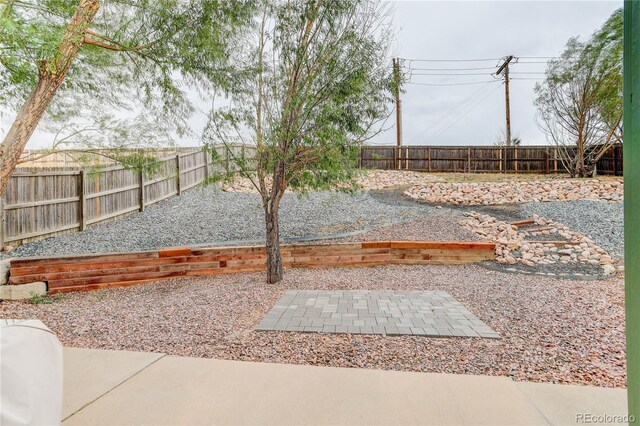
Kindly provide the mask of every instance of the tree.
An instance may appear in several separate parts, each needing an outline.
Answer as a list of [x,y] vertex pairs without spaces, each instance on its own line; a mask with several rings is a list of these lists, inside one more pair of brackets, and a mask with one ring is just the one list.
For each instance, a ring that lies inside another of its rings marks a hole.
[[[494,140],[493,145],[499,147],[507,146],[506,139],[506,132],[505,130],[501,130]],[[519,146],[522,144],[522,140],[520,136],[515,136],[511,138],[511,145],[514,146]]]
[[250,15],[251,4],[239,1],[205,0],[176,1],[172,0],[104,0],[104,5],[98,0],[45,0],[34,2],[15,0],[0,0],[0,100],[4,106],[17,112],[15,120],[5,136],[0,149],[0,193],[4,192],[8,179],[28,141],[45,116],[56,122],[71,120],[78,124],[79,118],[90,115],[92,120],[98,122],[113,121],[113,116],[118,110],[147,117],[146,122],[171,123],[171,130],[181,135],[189,130],[187,119],[194,109],[185,92],[186,87],[194,87],[204,92],[233,86],[233,76],[223,68],[233,47],[232,41]]
[[536,85],[536,104],[539,110],[540,126],[547,136],[548,140],[557,146],[564,166],[572,177],[586,177],[594,174],[597,162],[614,144],[622,142],[623,132],[622,109],[622,10],[618,9],[588,41],[584,43],[575,38],[569,40],[561,57],[549,62],[544,83]]
[[[392,39],[387,6],[380,2],[364,0],[338,1],[305,0],[288,2],[264,2],[256,22],[256,32],[246,43],[247,49],[239,55],[238,73],[247,76],[242,90],[234,93],[231,106],[213,112],[205,138],[231,143],[236,142],[256,144],[256,153],[253,159],[234,154],[229,150],[241,176],[249,178],[261,196],[265,217],[266,233],[267,279],[270,284],[280,281],[284,275],[280,250],[278,217],[280,202],[287,188],[299,192],[329,189],[341,184],[343,189],[351,187],[357,165],[359,146],[376,132],[378,126],[388,115],[394,81],[387,56],[388,44]],[[228,174],[219,177],[231,178]]]

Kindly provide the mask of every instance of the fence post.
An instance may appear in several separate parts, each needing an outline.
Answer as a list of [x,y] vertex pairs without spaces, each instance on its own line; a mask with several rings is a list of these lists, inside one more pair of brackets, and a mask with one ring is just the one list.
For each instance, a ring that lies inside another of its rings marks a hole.
[[546,148],[545,153],[545,175],[548,175],[549,173],[549,150],[550,149]]
[[467,149],[467,166],[468,172],[470,175],[471,171],[471,149],[469,146]]
[[614,166],[613,175],[616,176],[618,175],[618,146],[616,145],[613,146],[614,156]]
[[78,177],[78,182],[79,204],[79,225],[80,231],[84,231],[86,228],[86,203],[85,180],[85,174],[84,170],[80,170]]
[[409,170],[409,147],[406,147],[405,150],[405,169],[408,170]]
[[557,162],[558,157],[557,146],[555,146],[554,149],[554,173],[557,174],[558,172],[558,160]]
[[432,170],[432,164],[431,151],[431,147],[428,147],[428,171],[431,172]]
[[145,208],[145,186],[144,171],[140,169],[139,174],[139,195],[138,193],[139,201],[139,212],[143,212]]
[[504,173],[506,174],[508,171],[507,151],[507,147],[505,146],[502,148],[503,152],[503,165]]
[[514,166],[515,172],[517,175],[518,171],[518,145],[514,146]]
[[393,164],[392,169],[398,169],[398,163],[399,165],[398,156],[398,149],[395,145],[393,148]]
[[181,182],[180,161],[180,156],[178,153],[176,156],[176,180],[177,196],[181,195]]
[[204,159],[205,178],[206,181],[209,177],[209,160],[208,156],[209,157],[206,151],[206,150],[203,151]]

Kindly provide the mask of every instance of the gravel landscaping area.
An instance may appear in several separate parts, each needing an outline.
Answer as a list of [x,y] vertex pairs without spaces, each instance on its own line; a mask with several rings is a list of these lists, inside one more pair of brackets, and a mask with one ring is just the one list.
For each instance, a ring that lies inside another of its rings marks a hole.
[[[459,266],[389,266],[370,268],[324,269],[296,269],[286,271],[284,281],[276,285],[266,285],[264,274],[258,273],[174,280],[125,288],[62,295],[50,304],[31,304],[27,302],[0,302],[0,316],[4,318],[38,318],[48,325],[66,346],[162,352],[177,355],[252,361],[396,370],[509,376],[519,380],[614,387],[625,387],[624,289],[621,280],[593,281],[573,281],[489,271],[477,265]],[[446,291],[500,335],[502,339],[450,338],[254,331],[255,327],[278,299],[289,289],[306,290],[401,290]]]
[[551,220],[564,224],[573,230],[589,236],[593,239],[602,247],[615,257],[622,258],[624,254],[624,235],[623,202],[603,202],[583,200],[578,201],[564,202],[532,203],[524,204],[521,209],[529,215],[537,214]]
[[[108,223],[91,227],[84,231],[34,242],[16,248],[9,255],[16,257],[113,252],[138,251],[185,245],[213,245],[229,242],[252,240],[263,241],[265,230],[263,211],[258,195],[220,191],[212,186],[186,191],[181,197],[175,197],[150,207],[143,212]],[[435,214],[442,214],[442,209],[409,201],[389,203],[366,193],[352,195],[336,192],[317,192],[301,198],[293,194],[284,194],[280,212],[281,236],[287,238],[322,236],[328,237],[347,232],[371,229]],[[452,239],[458,230],[441,229],[441,239]]]

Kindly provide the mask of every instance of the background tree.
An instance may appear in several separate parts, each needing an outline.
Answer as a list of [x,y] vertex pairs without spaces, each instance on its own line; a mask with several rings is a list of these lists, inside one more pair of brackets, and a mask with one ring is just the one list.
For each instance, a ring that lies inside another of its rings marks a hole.
[[[32,2],[19,0],[0,0],[0,100],[4,108],[18,112],[15,120],[5,136],[0,149],[0,193],[4,191],[10,175],[31,136],[45,115],[52,122],[71,122],[76,125],[84,118],[105,129],[104,123],[114,121],[120,111],[124,111],[128,118],[121,120],[115,135],[126,138],[122,126],[135,115],[146,123],[154,123],[157,131],[170,131],[180,135],[188,131],[187,120],[194,108],[185,93],[188,87],[209,95],[214,89],[233,87],[233,76],[224,67],[232,46],[233,37],[248,19],[250,4],[240,1],[229,2],[221,0],[141,0],[134,2],[126,0],[78,0],[74,1],[46,0]],[[121,141],[110,140],[109,144],[119,145]]]
[[280,281],[284,273],[280,251],[278,214],[280,202],[287,188],[300,192],[329,189],[341,184],[343,189],[348,189],[354,178],[360,144],[377,131],[377,126],[388,114],[393,84],[390,62],[387,53],[392,36],[388,19],[388,6],[381,2],[364,0],[342,1],[306,0],[302,1],[263,3],[255,26],[257,30],[247,42],[247,49],[239,54],[238,71],[247,77],[243,90],[235,93],[231,105],[213,113],[205,136],[210,140],[256,144],[256,154],[252,159],[232,155],[240,175],[249,178],[260,194],[265,214],[267,265],[267,279],[270,284]]
[[585,44],[576,38],[570,39],[561,57],[549,62],[544,83],[536,85],[536,104],[539,110],[540,126],[547,136],[548,140],[557,146],[564,166],[572,177],[586,177],[594,174],[597,162],[609,149],[615,143],[622,142],[623,133],[622,108],[622,10],[618,9],[606,22]]

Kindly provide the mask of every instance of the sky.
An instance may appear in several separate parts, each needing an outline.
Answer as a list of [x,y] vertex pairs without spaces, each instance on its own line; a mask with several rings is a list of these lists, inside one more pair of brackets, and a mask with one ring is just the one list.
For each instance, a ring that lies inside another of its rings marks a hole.
[[[492,145],[505,129],[505,87],[500,81],[478,84],[467,83],[495,80],[490,74],[496,69],[468,70],[468,68],[491,68],[500,63],[498,59],[510,55],[520,58],[518,63],[511,67],[510,96],[512,137],[520,137],[526,145],[546,144],[545,137],[537,127],[534,86],[544,75],[547,58],[560,55],[569,37],[578,36],[585,40],[606,21],[613,11],[622,6],[622,1],[593,2],[581,1],[564,2],[556,1],[494,1],[454,2],[400,1],[396,3],[394,20],[398,33],[394,56],[427,60],[454,59],[492,59],[487,61],[431,62],[404,61],[403,70],[421,68],[413,72],[402,96],[402,115],[403,145]],[[395,144],[396,132],[394,127],[373,140],[374,144]],[[423,84],[461,84],[466,85],[452,86],[428,86]],[[432,74],[476,74],[484,75],[440,76]],[[451,71],[434,70],[439,68],[456,69]]]
[[[615,9],[622,6],[622,1],[396,1],[393,20],[398,31],[391,55],[402,58],[402,72],[412,73],[402,97],[403,145],[492,145],[505,129],[505,87],[490,75],[503,57],[512,55],[520,59],[510,69],[512,78],[510,85],[512,137],[520,137],[525,145],[546,144],[544,136],[536,124],[536,115],[534,85],[543,75],[547,58],[560,55],[569,37],[579,36],[584,40],[605,22]],[[395,119],[387,123],[389,128],[369,142],[378,145],[396,144]],[[35,133],[26,148],[42,148],[51,144],[50,135]],[[5,134],[11,123],[11,115],[0,116],[0,135]],[[196,129],[203,127],[207,117],[202,113],[193,117],[191,121]],[[179,145],[190,146],[198,145],[198,141],[181,140]],[[482,75],[432,75],[437,74],[476,74]],[[467,61],[471,59],[489,59],[481,61]],[[454,58],[457,62],[443,62]],[[429,60],[421,62],[409,59]],[[484,68],[478,71],[469,68]]]

